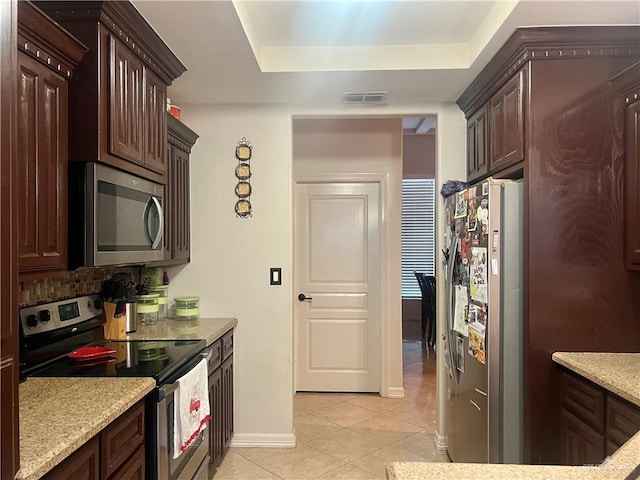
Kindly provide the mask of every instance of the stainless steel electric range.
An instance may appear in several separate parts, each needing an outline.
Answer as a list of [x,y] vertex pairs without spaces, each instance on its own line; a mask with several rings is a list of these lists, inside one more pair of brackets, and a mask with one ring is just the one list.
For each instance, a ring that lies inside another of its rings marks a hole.
[[177,388],[176,381],[198,364],[203,357],[211,357],[211,351],[205,347],[205,340],[106,340],[104,336],[102,307],[99,295],[91,295],[20,309],[20,375],[22,380],[32,377],[153,377],[157,386],[147,397],[145,410],[146,438],[146,480],[205,480],[208,474],[209,452],[208,432],[203,432],[177,459],[173,459],[173,443],[174,393]]

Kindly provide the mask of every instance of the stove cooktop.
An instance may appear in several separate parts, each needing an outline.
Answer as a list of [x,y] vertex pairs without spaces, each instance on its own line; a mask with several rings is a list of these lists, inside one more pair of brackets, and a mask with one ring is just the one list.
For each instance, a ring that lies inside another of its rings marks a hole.
[[28,372],[27,376],[32,377],[153,377],[157,384],[164,383],[183,365],[196,356],[205,346],[205,340],[140,340],[136,341],[110,341],[102,342],[98,345],[115,350],[115,353],[103,357],[91,358],[79,360],[70,358],[65,355],[41,367]]
[[[158,384],[171,380],[182,366],[196,357],[206,346],[204,340],[105,340],[103,326],[104,320],[98,295],[93,294],[20,309],[20,380],[30,377],[153,377]],[[68,354],[89,346],[104,346],[115,351],[107,356],[76,359],[69,358]]]

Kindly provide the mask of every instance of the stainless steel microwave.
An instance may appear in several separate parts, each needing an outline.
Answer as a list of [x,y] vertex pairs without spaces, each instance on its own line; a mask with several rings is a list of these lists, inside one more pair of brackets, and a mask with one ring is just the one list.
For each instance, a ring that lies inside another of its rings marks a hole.
[[163,202],[164,186],[102,164],[93,162],[72,162],[69,166],[69,268],[136,264],[142,264],[164,259],[164,244],[163,240],[164,224]]

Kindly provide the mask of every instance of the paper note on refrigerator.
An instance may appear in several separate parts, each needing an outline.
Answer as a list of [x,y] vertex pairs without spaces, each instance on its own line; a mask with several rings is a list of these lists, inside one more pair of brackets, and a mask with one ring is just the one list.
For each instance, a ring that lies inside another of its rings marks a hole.
[[487,303],[487,265],[488,258],[487,249],[482,247],[472,247],[471,250],[470,275],[470,293],[471,299],[484,303]]
[[485,343],[485,337],[486,327],[477,322],[469,324],[469,355],[477,359],[482,364],[486,364]]
[[455,297],[454,320],[454,330],[464,336],[468,336],[468,326],[467,322],[468,316],[468,291],[466,286],[460,285],[455,285]]

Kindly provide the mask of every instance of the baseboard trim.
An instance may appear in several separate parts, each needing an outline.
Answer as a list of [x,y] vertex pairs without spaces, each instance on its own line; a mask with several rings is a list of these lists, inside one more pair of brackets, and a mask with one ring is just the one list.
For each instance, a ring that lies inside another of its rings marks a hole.
[[387,390],[387,398],[403,398],[405,397],[404,388],[398,387],[389,387]]
[[275,448],[294,448],[296,445],[296,438],[295,433],[287,434],[243,434],[235,433],[230,444],[231,447],[252,447]]
[[447,436],[445,435],[441,435],[437,432],[434,432],[434,437],[435,445],[438,450],[446,450],[447,448]]

